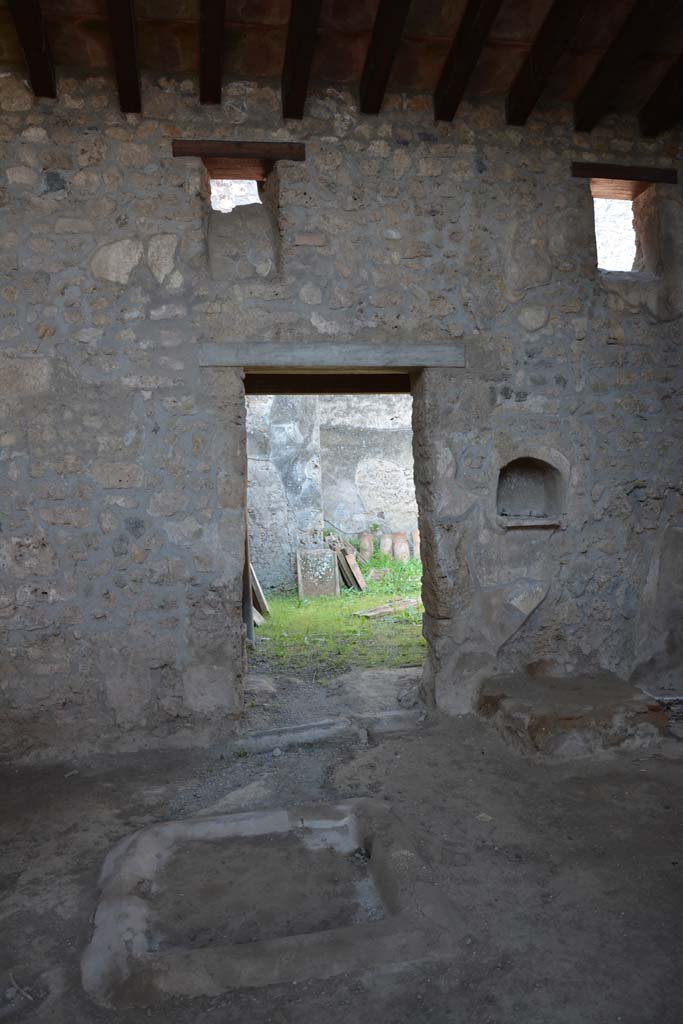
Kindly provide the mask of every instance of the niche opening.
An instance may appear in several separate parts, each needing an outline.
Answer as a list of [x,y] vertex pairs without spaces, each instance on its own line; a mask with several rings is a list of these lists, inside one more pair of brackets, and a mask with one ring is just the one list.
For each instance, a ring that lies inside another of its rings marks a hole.
[[496,505],[500,524],[506,527],[556,526],[560,524],[560,517],[563,511],[564,488],[561,473],[547,462],[530,457],[521,457],[510,462],[500,470],[497,489]]

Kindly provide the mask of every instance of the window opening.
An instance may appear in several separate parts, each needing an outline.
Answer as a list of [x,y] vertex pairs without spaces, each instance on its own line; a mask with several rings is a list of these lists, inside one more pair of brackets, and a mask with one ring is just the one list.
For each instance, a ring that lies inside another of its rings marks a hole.
[[674,168],[647,167],[590,162],[572,162],[571,171],[573,177],[589,179],[594,208],[594,226],[596,241],[598,268],[607,271],[634,271],[656,274],[660,271],[657,193],[659,189],[678,182],[677,172]]
[[210,183],[210,196],[212,209],[224,213],[230,212],[237,206],[261,203],[257,180],[242,179],[244,180],[211,178]]
[[617,199],[593,198],[594,218],[598,268],[610,271],[631,271],[635,269],[637,246],[636,226],[634,217],[633,202],[629,200]]

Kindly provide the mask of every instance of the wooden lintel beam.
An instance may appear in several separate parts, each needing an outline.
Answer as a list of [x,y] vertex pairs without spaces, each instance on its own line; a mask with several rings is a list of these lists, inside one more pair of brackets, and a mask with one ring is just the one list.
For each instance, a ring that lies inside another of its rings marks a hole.
[[572,177],[620,180],[625,181],[670,184],[677,184],[677,171],[672,168],[646,167],[640,166],[593,162],[572,162],[571,167]]
[[47,39],[45,24],[39,0],[8,0],[8,4],[26,61],[31,87],[35,96],[56,98],[56,80],[54,66]]
[[600,119],[608,110],[618,87],[631,72],[637,59],[645,52],[658,35],[663,35],[680,15],[680,0],[637,0],[616,36],[578,96],[574,105],[574,126],[576,131],[591,131]]
[[231,159],[268,160],[274,162],[278,160],[299,161],[305,160],[305,147],[304,143],[280,142],[255,142],[247,141],[174,139],[172,143],[172,153],[174,157],[194,156],[203,158],[210,157]]
[[133,0],[107,0],[110,32],[120,107],[124,113],[139,113],[141,109],[141,101],[140,78],[137,51],[137,39],[134,6]]
[[282,105],[283,117],[302,119],[316,42],[321,5],[321,0],[292,0],[281,83]]
[[244,383],[246,395],[296,395],[339,394],[383,394],[410,393],[411,389],[410,375],[403,373],[305,373],[246,372]]
[[200,104],[220,104],[222,93],[225,7],[225,0],[201,0],[200,17]]
[[588,5],[589,0],[555,0],[546,17],[506,98],[506,122],[511,125],[524,125],[540,96],[559,59],[567,48]]
[[683,120],[683,54],[673,62],[657,88],[639,113],[639,124],[642,135],[646,137],[652,137],[675,126],[679,121]]
[[380,0],[361,78],[359,93],[361,113],[376,114],[380,111],[387,84],[399,45],[412,0]]
[[452,120],[459,105],[478,61],[483,47],[502,4],[502,0],[469,0],[466,7],[452,45],[445,62],[434,96],[434,112],[437,120]]

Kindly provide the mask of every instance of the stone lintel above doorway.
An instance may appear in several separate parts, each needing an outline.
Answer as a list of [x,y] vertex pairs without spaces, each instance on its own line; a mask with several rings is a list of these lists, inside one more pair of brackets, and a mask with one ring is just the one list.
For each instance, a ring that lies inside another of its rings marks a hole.
[[454,343],[354,342],[330,345],[329,340],[297,343],[265,341],[239,341],[228,344],[204,343],[199,346],[199,362],[202,367],[226,366],[241,367],[250,370],[318,370],[363,371],[387,369],[405,371],[419,370],[425,368],[461,368],[465,366],[464,345]]

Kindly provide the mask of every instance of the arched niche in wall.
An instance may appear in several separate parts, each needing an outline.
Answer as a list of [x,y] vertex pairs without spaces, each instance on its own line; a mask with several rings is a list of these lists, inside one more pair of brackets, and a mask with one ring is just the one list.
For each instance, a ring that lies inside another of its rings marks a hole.
[[498,477],[496,496],[496,511],[499,524],[507,528],[559,526],[565,509],[565,482],[561,472],[550,463],[538,458],[523,456],[512,460],[501,467]]

